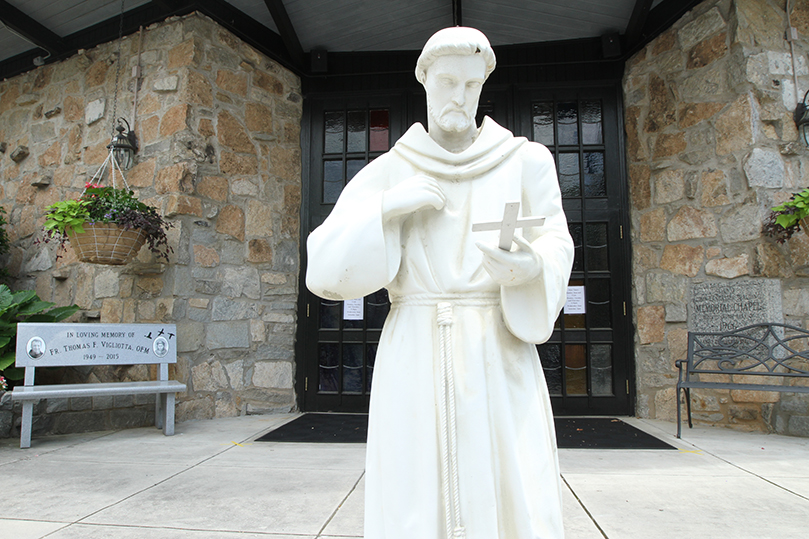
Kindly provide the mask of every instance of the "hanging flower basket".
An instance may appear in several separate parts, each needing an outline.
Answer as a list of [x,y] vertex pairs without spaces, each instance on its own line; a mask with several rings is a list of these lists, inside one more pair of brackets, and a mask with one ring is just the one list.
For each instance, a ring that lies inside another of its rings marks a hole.
[[[126,184],[122,174],[111,152],[92,180],[100,180],[109,164],[111,169],[112,186],[103,187],[96,183],[88,182],[79,199],[56,202],[46,209],[43,241],[58,240],[61,249],[69,239],[80,261],[96,264],[121,265],[128,263],[146,242],[158,259],[168,260],[168,254],[173,250],[168,246],[166,230],[173,225],[165,221],[154,208],[138,200]],[[123,190],[115,187],[115,168],[124,186]]]
[[71,229],[67,232],[71,244],[80,261],[97,264],[116,265],[124,265],[136,256],[146,240],[146,234],[140,229],[128,229],[113,223],[84,223],[83,228],[85,233],[77,233]]

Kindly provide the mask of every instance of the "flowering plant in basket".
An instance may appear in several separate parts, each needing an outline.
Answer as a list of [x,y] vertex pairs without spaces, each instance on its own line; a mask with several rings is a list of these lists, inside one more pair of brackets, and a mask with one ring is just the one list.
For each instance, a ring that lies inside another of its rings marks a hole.
[[79,199],[56,202],[46,209],[44,228],[45,234],[44,241],[57,240],[62,249],[71,235],[75,237],[85,233],[85,225],[100,223],[112,223],[126,230],[141,230],[150,249],[159,258],[168,259],[168,254],[173,250],[168,246],[166,232],[173,224],[165,221],[155,208],[139,201],[131,190],[88,183]]

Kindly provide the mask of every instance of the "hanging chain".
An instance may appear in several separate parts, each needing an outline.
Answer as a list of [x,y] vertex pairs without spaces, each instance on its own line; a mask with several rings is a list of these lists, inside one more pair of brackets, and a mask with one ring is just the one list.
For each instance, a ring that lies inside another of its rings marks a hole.
[[[111,135],[113,141],[116,136],[117,104],[118,97],[119,83],[122,63],[121,56],[123,36],[124,10],[125,0],[121,0],[121,10],[119,26],[118,46],[117,50],[115,87],[113,103],[111,129]],[[115,173],[115,166],[117,162],[113,157],[113,148],[110,146],[110,153],[107,159],[113,162],[110,171],[112,188],[116,188]],[[123,178],[123,174],[121,171],[121,177],[124,182]]]
[[117,104],[119,83],[121,68],[121,58],[124,17],[124,10],[125,0],[121,0],[121,10],[119,26],[118,46],[116,64],[117,62],[116,70],[115,87],[112,116],[112,137],[115,138],[115,131],[117,115]]

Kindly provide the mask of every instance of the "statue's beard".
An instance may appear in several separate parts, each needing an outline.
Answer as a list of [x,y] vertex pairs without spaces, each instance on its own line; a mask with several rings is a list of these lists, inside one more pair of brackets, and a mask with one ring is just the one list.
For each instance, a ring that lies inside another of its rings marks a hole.
[[474,120],[463,108],[450,104],[446,105],[437,115],[431,103],[428,99],[428,114],[435,124],[439,126],[443,131],[461,133],[467,131],[473,124]]

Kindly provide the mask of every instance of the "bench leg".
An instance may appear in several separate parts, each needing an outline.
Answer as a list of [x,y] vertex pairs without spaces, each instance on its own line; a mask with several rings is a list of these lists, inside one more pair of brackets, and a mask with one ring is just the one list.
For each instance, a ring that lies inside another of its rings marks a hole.
[[163,416],[164,424],[163,431],[166,436],[172,436],[174,433],[175,405],[175,393],[163,394],[164,400],[164,418]]
[[163,422],[162,401],[165,395],[158,393],[156,394],[155,413],[155,426],[159,429],[163,429]]
[[676,436],[678,439],[681,438],[681,388],[677,386],[676,391],[676,407],[677,429],[677,434]]
[[33,409],[34,401],[24,401],[22,407],[22,421],[21,425],[20,448],[30,448],[31,442]]
[[691,405],[690,388],[685,388],[686,395],[687,415],[689,428],[693,428],[692,422]]

